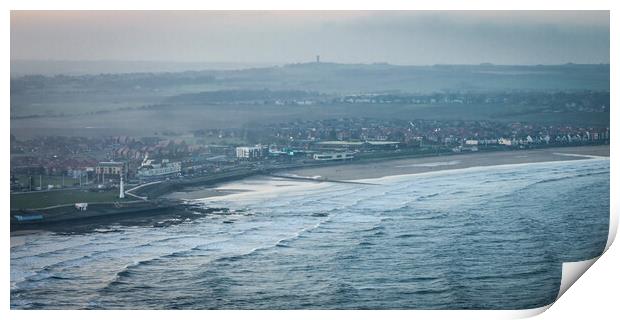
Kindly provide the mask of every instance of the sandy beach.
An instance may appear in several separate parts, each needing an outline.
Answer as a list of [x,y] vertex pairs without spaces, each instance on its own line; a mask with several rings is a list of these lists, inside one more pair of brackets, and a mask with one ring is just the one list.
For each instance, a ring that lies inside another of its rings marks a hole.
[[[474,167],[517,164],[557,161],[565,161],[580,160],[603,157],[609,157],[609,146],[595,146],[573,147],[510,151],[502,152],[482,152],[429,157],[386,160],[378,160],[374,162],[344,163],[340,165],[335,165],[288,170],[278,173],[278,177],[259,175],[219,184],[213,187],[195,187],[167,194],[167,198],[192,200],[209,198],[214,199],[249,199],[282,192],[300,192],[311,185],[317,187],[330,181],[347,181],[372,179],[411,174],[425,173],[446,170],[462,169]],[[305,177],[312,178],[305,180],[281,178],[282,176]]]
[[573,147],[497,152],[488,152],[459,154],[444,156],[404,159],[386,160],[370,163],[351,163],[335,166],[306,168],[287,171],[286,174],[308,177],[315,177],[319,176],[326,179],[341,180],[353,180],[378,178],[397,175],[421,173],[444,170],[458,169],[482,166],[529,163],[586,159],[594,157],[609,157],[609,145],[596,146]]

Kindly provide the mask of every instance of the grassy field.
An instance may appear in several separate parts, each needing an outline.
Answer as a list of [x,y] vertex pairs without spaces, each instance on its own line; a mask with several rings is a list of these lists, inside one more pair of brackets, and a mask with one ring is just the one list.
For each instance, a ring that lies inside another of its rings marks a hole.
[[[41,179],[41,185],[43,189],[46,189],[48,185],[52,185],[56,186],[59,185],[63,186],[63,180],[62,176],[48,176],[42,175],[39,180],[39,175],[33,175],[33,187],[32,185],[33,191],[36,187],[40,187],[38,186]],[[70,177],[64,177],[64,185],[65,187],[69,186],[73,186],[79,183],[79,179],[75,179]],[[16,175],[16,177],[22,185],[27,186],[29,185],[29,175]]]
[[136,200],[130,197],[123,199],[118,199],[118,191],[93,192],[78,190],[57,190],[59,191],[37,192],[18,194],[11,194],[10,199],[10,205],[11,209],[40,208],[63,204],[68,204],[84,202],[110,202],[119,201]]

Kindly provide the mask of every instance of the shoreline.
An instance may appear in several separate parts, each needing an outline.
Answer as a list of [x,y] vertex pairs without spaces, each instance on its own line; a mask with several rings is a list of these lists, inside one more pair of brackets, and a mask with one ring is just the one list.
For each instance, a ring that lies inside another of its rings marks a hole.
[[[219,196],[228,192],[219,187],[235,181],[239,181],[258,176],[284,175],[297,176],[305,180],[325,180],[350,181],[388,176],[476,166],[484,166],[502,164],[535,162],[559,160],[581,159],[588,156],[609,156],[609,145],[597,145],[593,146],[578,146],[542,148],[506,151],[483,151],[468,153],[462,153],[415,155],[401,155],[395,154],[389,157],[371,158],[364,158],[346,162],[334,161],[317,162],[278,168],[268,168],[261,170],[240,170],[215,174],[208,176],[180,180],[168,181],[137,187],[133,194],[150,199],[160,198],[167,199],[188,199],[182,195],[201,189],[205,197]],[[393,163],[395,168],[389,168]],[[196,195],[190,199],[197,199]]]
[[334,180],[356,181],[402,175],[458,169],[514,164],[520,164],[588,159],[595,158],[609,158],[609,145],[595,146],[570,147],[524,150],[489,152],[446,155],[414,158],[388,159],[370,163],[350,163],[334,166],[304,168],[282,171],[286,174],[307,177],[319,177]]
[[[170,192],[164,192],[158,197],[164,201],[181,201],[191,206],[193,201],[202,200],[206,204],[212,201],[241,199],[251,202],[253,198],[280,194],[284,192],[302,193],[309,188],[319,188],[336,183],[374,183],[387,179],[403,176],[471,168],[477,168],[493,166],[568,161],[576,161],[596,158],[609,159],[609,145],[597,146],[569,147],[541,149],[474,153],[391,159],[379,159],[372,161],[334,163],[318,166],[277,170],[269,173],[261,172],[227,176],[204,184],[174,185],[166,187]],[[98,217],[97,221],[87,221],[88,228],[97,228],[106,226],[132,218],[123,214]],[[62,231],[68,231],[86,221],[67,221],[70,226],[65,226]],[[160,217],[180,215],[177,209],[167,213],[163,212],[154,216]],[[15,230],[11,230],[11,237],[21,235]],[[141,216],[147,220],[149,215]],[[197,217],[190,214],[191,219]],[[44,227],[40,229],[54,229]]]
[[411,177],[428,176],[436,174],[444,174],[455,173],[470,172],[484,169],[485,168],[491,168],[495,169],[500,168],[517,168],[532,165],[538,165],[558,163],[563,163],[579,161],[598,160],[606,158],[604,157],[586,157],[578,159],[557,160],[549,161],[523,162],[524,163],[510,163],[481,166],[476,166],[457,168],[453,168],[431,171],[406,174],[392,175],[374,178],[370,178],[355,180],[353,181],[370,182],[377,184],[381,184],[383,182],[388,182]]
[[175,191],[164,197],[180,200],[213,200],[236,199],[242,197],[252,198],[252,196],[288,191],[297,191],[301,186],[318,185],[328,183],[374,183],[380,180],[394,177],[454,170],[506,165],[526,165],[532,163],[575,161],[597,158],[609,158],[609,145],[599,146],[569,147],[527,150],[505,151],[446,155],[425,157],[390,159],[379,160],[372,162],[351,162],[321,166],[281,170],[273,175],[257,174],[239,179],[235,179],[218,183],[211,186],[196,186]]

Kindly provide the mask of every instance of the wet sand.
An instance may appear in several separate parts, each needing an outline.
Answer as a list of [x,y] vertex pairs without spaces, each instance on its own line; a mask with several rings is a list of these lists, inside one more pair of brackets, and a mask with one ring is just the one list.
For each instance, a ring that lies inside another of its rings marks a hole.
[[163,198],[172,199],[198,199],[210,197],[216,197],[245,192],[250,191],[247,189],[217,188],[198,187],[192,187],[179,191],[173,192],[169,194],[163,196]]
[[299,188],[304,188],[311,184],[319,185],[324,181],[294,180],[264,175],[255,175],[245,178],[221,183],[214,186],[194,187],[166,195],[167,198],[180,200],[213,199],[233,199],[241,197],[246,198],[252,195],[276,194],[284,190],[295,190]]
[[561,161],[587,159],[595,157],[609,157],[609,145],[596,146],[572,147],[496,152],[484,152],[466,153],[443,156],[388,160],[381,160],[376,162],[350,163],[335,166],[304,168],[287,171],[282,174],[296,175],[306,177],[318,177],[335,180],[353,180],[378,178],[397,175],[421,173],[444,170],[458,169],[483,166],[530,163],[553,161]]

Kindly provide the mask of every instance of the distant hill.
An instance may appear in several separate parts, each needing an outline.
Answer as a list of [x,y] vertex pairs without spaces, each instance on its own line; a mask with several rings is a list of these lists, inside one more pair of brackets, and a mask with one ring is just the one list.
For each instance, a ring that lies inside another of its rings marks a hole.
[[312,90],[331,93],[336,92],[359,92],[400,91],[414,93],[427,93],[441,91],[481,91],[479,92],[514,90],[609,90],[609,65],[580,65],[526,66],[472,65],[401,66],[385,64],[344,64],[322,63],[289,64],[288,66],[250,69],[226,72],[222,80],[234,81],[237,85],[253,88]]
[[227,70],[276,65],[273,63],[240,63],[218,62],[184,62],[162,61],[109,61],[105,60],[97,61],[46,60],[34,60],[16,59],[11,61],[10,77],[18,77],[28,75],[44,75],[48,76],[61,75],[82,75],[108,73],[148,73],[181,72],[191,70]]
[[537,91],[563,91],[582,90],[609,91],[610,68],[608,64],[592,65],[567,64],[563,65],[507,66],[486,64],[470,65],[400,66],[385,63],[367,64],[303,63],[271,67],[262,67],[233,70],[211,70],[157,73],[112,73],[73,75],[41,76],[34,75],[11,78],[11,117],[19,117],[37,115],[65,115],[135,108],[181,99],[171,97],[211,92],[226,90],[239,90],[294,92],[298,91],[342,95],[356,93],[399,92],[411,93],[456,92]]

